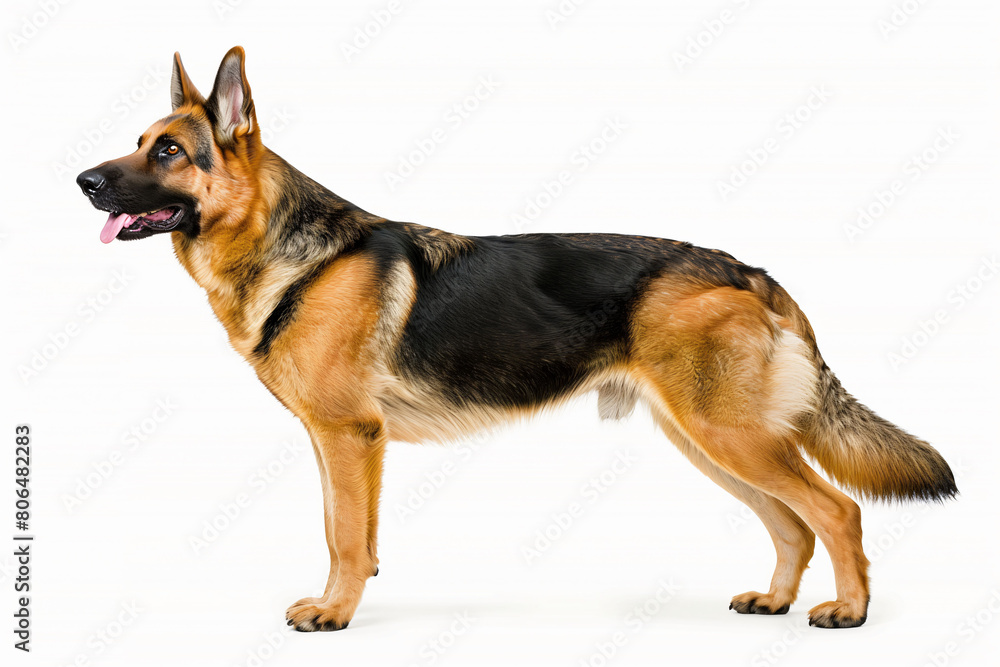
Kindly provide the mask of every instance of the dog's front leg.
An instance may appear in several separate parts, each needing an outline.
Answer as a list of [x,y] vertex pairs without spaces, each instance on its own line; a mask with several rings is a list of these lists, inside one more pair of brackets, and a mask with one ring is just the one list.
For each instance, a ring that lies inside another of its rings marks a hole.
[[331,566],[326,588],[322,598],[306,598],[293,604],[286,613],[287,621],[299,631],[319,631],[338,630],[347,626],[359,604],[367,578],[377,573],[376,540],[379,498],[385,442],[384,430],[378,420],[356,419],[309,428],[320,469],[323,486],[324,511]]

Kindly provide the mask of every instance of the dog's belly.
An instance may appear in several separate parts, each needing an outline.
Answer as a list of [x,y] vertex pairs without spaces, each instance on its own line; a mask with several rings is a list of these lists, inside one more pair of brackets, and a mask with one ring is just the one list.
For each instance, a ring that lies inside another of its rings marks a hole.
[[574,386],[546,400],[523,406],[500,406],[477,402],[456,403],[430,385],[411,382],[396,376],[384,380],[377,397],[390,440],[416,443],[453,441],[496,428],[516,420],[529,418],[545,408],[552,407],[594,390],[599,390],[599,414],[604,419],[620,419],[630,414],[639,397],[638,389],[624,368],[616,367],[590,373]]
[[516,415],[501,408],[482,405],[457,405],[427,385],[422,386],[394,377],[384,385],[378,397],[389,439],[395,441],[419,443],[428,442],[445,442],[457,440],[479,432],[491,429],[513,419]]

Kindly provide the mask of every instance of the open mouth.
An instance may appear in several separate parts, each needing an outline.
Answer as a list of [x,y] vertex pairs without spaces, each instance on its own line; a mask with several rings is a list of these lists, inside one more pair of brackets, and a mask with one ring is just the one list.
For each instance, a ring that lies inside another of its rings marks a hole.
[[145,237],[157,233],[171,231],[179,225],[184,214],[184,208],[179,205],[173,205],[149,212],[138,214],[131,214],[120,212],[111,212],[100,236],[102,243],[108,243],[117,238],[121,240],[131,240]]

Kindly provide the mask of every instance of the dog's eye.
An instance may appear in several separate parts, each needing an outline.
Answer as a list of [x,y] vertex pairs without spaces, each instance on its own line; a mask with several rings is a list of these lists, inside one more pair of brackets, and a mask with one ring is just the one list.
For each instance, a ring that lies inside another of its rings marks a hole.
[[157,154],[157,158],[163,159],[177,156],[183,152],[180,146],[174,143],[164,144],[159,150]]

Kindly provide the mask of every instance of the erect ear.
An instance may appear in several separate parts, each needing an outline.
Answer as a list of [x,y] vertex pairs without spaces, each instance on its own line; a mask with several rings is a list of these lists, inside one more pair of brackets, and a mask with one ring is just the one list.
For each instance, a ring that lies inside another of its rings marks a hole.
[[204,98],[197,89],[184,69],[179,52],[175,52],[174,56],[171,83],[171,93],[172,109],[175,110],[187,103],[204,103]]
[[239,138],[256,136],[257,125],[250,87],[247,81],[244,64],[245,52],[242,47],[236,46],[229,51],[223,59],[217,74],[213,88],[206,105],[212,117],[214,130],[217,142],[222,146],[233,145]]

